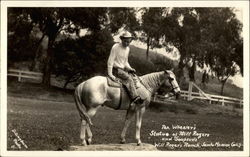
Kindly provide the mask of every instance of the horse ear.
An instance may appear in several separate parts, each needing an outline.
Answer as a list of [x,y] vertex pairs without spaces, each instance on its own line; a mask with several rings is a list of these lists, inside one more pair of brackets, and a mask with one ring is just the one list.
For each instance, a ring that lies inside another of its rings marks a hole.
[[168,70],[164,70],[165,73],[170,74],[170,72],[174,71],[174,68],[172,68]]
[[169,76],[170,75],[169,70],[164,70],[165,73]]

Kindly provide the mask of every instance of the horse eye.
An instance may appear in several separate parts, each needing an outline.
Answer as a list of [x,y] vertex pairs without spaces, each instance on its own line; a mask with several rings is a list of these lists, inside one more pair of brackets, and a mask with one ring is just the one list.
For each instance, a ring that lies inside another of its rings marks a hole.
[[169,81],[173,81],[174,79],[173,78],[169,78]]

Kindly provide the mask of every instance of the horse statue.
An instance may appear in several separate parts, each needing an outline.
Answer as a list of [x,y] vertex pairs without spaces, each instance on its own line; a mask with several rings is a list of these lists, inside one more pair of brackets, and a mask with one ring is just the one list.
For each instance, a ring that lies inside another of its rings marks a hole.
[[[81,128],[80,132],[81,144],[84,146],[91,144],[93,135],[92,134],[90,127],[92,125],[91,117],[93,117],[97,111],[100,106],[106,106],[115,109],[123,110],[127,110],[125,122],[121,135],[121,143],[123,144],[126,142],[125,137],[128,126],[129,127],[131,120],[134,115],[136,116],[136,135],[137,145],[141,145],[140,133],[142,118],[146,108],[149,104],[152,96],[161,86],[165,84],[166,86],[171,87],[171,91],[175,95],[177,99],[180,94],[180,89],[173,72],[169,70],[164,70],[166,71],[156,72],[144,75],[140,77],[137,76],[139,81],[137,81],[137,88],[141,90],[144,96],[144,100],[142,104],[137,104],[133,107],[131,107],[131,101],[129,97],[127,92],[123,92],[122,88],[112,87],[108,85],[108,78],[103,76],[96,76],[89,79],[83,82],[76,87],[74,96],[75,98],[76,106],[79,112],[81,119]],[[87,134],[87,139],[85,138]]]

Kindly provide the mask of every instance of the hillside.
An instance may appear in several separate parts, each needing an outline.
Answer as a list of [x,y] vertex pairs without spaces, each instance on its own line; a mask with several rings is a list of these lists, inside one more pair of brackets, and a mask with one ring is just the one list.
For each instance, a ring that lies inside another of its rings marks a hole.
[[[163,66],[165,65],[166,69],[169,69],[178,64],[177,61],[173,61],[170,59],[161,54],[150,51],[149,54],[149,60],[146,59],[146,50],[131,45],[130,48],[131,49],[130,56],[130,63],[137,71],[139,75],[148,73],[161,70],[164,70]],[[201,85],[202,73],[198,71],[196,71],[195,78],[196,78],[196,82],[195,83],[203,90],[207,93],[212,94],[220,95],[221,88],[221,84],[218,80],[217,78],[211,78],[210,76],[208,84],[205,87]],[[226,96],[238,98],[243,98],[243,89],[238,87],[228,80],[224,88],[224,96]],[[187,84],[181,84],[181,89],[187,90],[188,86]],[[157,69],[156,64],[158,64],[161,62],[163,63],[160,69]]]

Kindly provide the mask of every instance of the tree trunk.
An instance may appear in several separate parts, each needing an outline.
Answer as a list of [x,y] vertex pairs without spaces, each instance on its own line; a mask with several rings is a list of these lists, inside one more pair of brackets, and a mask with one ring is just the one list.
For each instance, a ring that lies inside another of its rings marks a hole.
[[224,88],[226,81],[223,80],[222,83],[221,87],[221,91],[220,93],[223,97],[224,92]]
[[43,79],[42,84],[46,87],[50,87],[51,83],[51,79],[50,81],[51,75],[51,68],[52,62],[53,52],[52,48],[55,38],[49,37],[48,48],[46,57],[44,61],[43,75]]
[[53,52],[53,47],[55,40],[57,36],[60,31],[59,31],[62,26],[63,22],[63,18],[60,18],[59,24],[57,26],[58,21],[54,19],[53,15],[50,16],[49,15],[46,21],[46,28],[44,34],[48,35],[48,45],[47,54],[44,60],[43,77],[43,79],[42,84],[46,87],[50,87],[51,83],[51,79],[52,67],[52,63],[54,55]]
[[66,89],[67,85],[70,83],[70,79],[66,80],[66,82],[64,84],[63,89]]
[[31,71],[38,71],[39,69],[39,64],[38,64],[41,54],[39,53],[43,53],[39,51],[42,51],[42,46],[41,45],[44,39],[45,35],[44,32],[42,36],[40,39],[37,44],[37,47],[35,52],[35,56],[33,61],[31,65]]
[[149,53],[150,41],[150,37],[148,37],[147,39],[147,43],[146,56],[147,61],[149,57]]
[[229,74],[224,80],[221,80],[222,85],[221,88],[221,95],[225,94],[224,93],[224,87],[227,80],[230,76]]
[[183,62],[184,58],[184,55],[181,55],[180,57],[180,61],[178,66],[178,70],[176,72],[177,79],[178,83],[181,83],[181,79],[183,76],[183,70],[184,66]]
[[70,83],[76,81],[74,80],[78,80],[73,78],[73,77],[78,73],[74,74],[68,77],[67,78],[64,84],[63,88],[66,89],[67,85]]
[[196,65],[195,61],[193,58],[193,63],[192,67],[188,68],[189,70],[189,75],[190,81],[196,82],[195,81],[195,77]]
[[81,76],[81,72],[79,71],[72,74],[73,75],[68,76],[65,83],[64,84],[63,88],[66,89],[66,88],[69,83],[77,81]]

